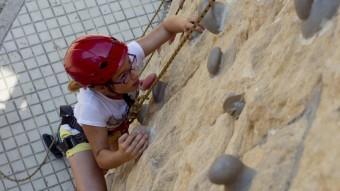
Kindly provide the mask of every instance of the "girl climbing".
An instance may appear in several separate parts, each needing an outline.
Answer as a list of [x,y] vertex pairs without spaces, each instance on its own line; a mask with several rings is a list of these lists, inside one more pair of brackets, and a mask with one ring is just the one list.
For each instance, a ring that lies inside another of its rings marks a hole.
[[[167,18],[147,35],[135,41],[125,44],[112,37],[103,35],[85,35],[75,40],[67,50],[64,60],[65,69],[72,79],[68,87],[71,92],[78,92],[76,104],[74,110],[74,118],[72,111],[64,112],[63,121],[58,134],[59,143],[51,150],[58,158],[58,151],[63,151],[70,163],[77,189],[81,191],[90,190],[106,190],[106,186],[103,171],[117,167],[128,161],[138,158],[148,146],[148,134],[141,132],[128,134],[129,125],[127,117],[129,109],[139,91],[149,89],[156,77],[155,73],[140,81],[137,70],[142,64],[142,60],[166,42],[174,38],[176,34],[190,30],[195,26],[193,22],[179,16],[172,16]],[[194,30],[202,32],[202,27],[198,26]],[[44,135],[44,141],[48,140],[50,135]]]

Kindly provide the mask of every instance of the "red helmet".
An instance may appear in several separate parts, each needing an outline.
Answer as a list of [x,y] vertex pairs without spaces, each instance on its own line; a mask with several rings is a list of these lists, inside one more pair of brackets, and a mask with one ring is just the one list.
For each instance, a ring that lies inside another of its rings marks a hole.
[[127,55],[128,50],[126,45],[112,37],[104,35],[84,35],[74,41],[68,49],[65,55],[64,61],[64,65],[65,69],[70,76],[76,81],[83,86],[95,85],[99,85],[104,84],[110,80],[117,70],[124,62]]

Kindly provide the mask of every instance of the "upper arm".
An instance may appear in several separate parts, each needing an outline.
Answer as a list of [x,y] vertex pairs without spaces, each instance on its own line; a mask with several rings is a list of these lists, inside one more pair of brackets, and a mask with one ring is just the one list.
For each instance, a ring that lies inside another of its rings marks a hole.
[[171,38],[173,34],[171,33],[167,30],[166,29],[163,24],[161,24],[158,26],[153,30],[145,36],[137,40],[137,41],[141,46],[143,48],[145,56],[149,55],[151,53],[157,49],[163,44]]
[[108,149],[109,148],[108,141],[108,133],[106,128],[99,127],[87,125],[82,125],[82,127],[87,138],[91,146],[91,148],[95,157],[96,157],[96,161],[99,155],[100,151],[104,149]]

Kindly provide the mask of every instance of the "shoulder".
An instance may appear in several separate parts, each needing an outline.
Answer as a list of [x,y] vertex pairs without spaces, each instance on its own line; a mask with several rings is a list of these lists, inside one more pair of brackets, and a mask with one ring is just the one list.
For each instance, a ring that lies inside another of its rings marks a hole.
[[137,60],[137,65],[143,64],[142,63],[145,57],[145,54],[143,49],[141,45],[136,41],[133,41],[127,44],[128,49],[128,53],[131,54],[135,55]]
[[128,50],[128,52],[134,54],[132,53],[142,54],[140,55],[145,56],[144,51],[142,47],[139,42],[135,41],[132,41],[127,44]]
[[87,89],[81,89],[78,95],[78,101],[76,105],[75,104],[74,114],[80,124],[84,124],[96,126],[100,126],[104,127],[107,119],[106,114],[107,116],[105,109],[103,109],[102,105],[102,101],[101,101],[99,96],[97,96],[95,92],[91,90]]

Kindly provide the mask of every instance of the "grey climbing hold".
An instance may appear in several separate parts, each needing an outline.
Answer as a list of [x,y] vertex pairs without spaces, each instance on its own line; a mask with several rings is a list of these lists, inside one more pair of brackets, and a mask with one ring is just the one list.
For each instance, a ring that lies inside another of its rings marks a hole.
[[215,75],[218,73],[219,69],[222,59],[223,54],[220,48],[218,47],[216,47],[212,49],[209,56],[208,61],[207,67],[210,74]]
[[302,25],[302,33],[305,38],[309,38],[311,37],[321,29],[323,24],[328,20],[330,20],[336,13],[338,9],[340,2],[340,0],[314,0],[309,17],[308,18]]
[[199,37],[202,33],[197,31],[193,31],[191,35],[190,40],[193,40]]
[[242,172],[244,166],[242,162],[237,158],[235,156],[229,155],[222,155],[215,160],[209,170],[208,175],[209,178],[211,182],[216,184],[223,185],[227,185],[233,183],[238,177]]
[[295,6],[296,11],[298,16],[301,20],[305,20],[309,17],[313,2],[313,0],[294,0]]
[[[227,16],[227,9],[225,4],[221,2],[214,2],[213,6],[211,7],[205,16],[202,20],[200,24],[204,27],[211,32],[215,34],[221,33],[224,27],[225,20]],[[204,0],[200,3],[199,8],[199,13],[201,14],[204,10],[207,5],[208,5],[209,1],[210,0]]]
[[148,113],[149,109],[147,104],[143,104],[140,111],[138,112],[137,119],[140,124],[145,125],[146,125],[147,121]]
[[155,103],[159,103],[163,101],[165,93],[165,91],[167,84],[165,82],[159,81],[157,83],[152,90],[153,99]]
[[226,99],[223,105],[223,107],[224,111],[228,113],[236,119],[238,119],[245,105],[245,101],[243,95],[238,95],[230,94]]

